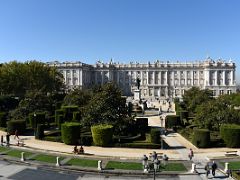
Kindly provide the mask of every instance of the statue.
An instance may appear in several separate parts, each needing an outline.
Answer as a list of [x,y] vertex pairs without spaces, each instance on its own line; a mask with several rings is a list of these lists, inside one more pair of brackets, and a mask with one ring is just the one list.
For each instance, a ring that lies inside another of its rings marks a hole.
[[141,80],[139,78],[138,77],[136,81],[136,83],[139,91],[140,85]]

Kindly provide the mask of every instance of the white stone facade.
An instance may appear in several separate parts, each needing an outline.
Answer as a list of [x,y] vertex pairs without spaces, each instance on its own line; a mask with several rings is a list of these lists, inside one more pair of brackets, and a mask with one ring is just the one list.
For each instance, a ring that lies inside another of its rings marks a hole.
[[131,96],[136,88],[136,79],[140,78],[141,82],[140,89],[142,98],[168,98],[181,97],[184,93],[184,91],[194,86],[204,89],[208,89],[212,90],[214,96],[218,96],[222,94],[228,94],[236,92],[235,65],[232,61],[226,62],[219,60],[215,61],[209,58],[205,60],[193,63],[174,63],[157,61],[153,63],[149,63],[145,64],[137,63],[122,64],[109,62],[107,63],[98,62],[94,65],[90,65],[79,62],[66,62],[60,63],[56,61],[48,63],[48,65],[57,67],[63,75],[68,88],[72,88],[76,87],[87,88],[97,84],[103,84],[112,81],[118,84],[124,95]]

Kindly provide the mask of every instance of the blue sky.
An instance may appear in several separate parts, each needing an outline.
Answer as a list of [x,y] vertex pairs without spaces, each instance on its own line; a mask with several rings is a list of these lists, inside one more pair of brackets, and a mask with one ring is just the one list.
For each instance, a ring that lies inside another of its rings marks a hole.
[[[38,1],[32,0],[0,0],[0,62],[7,62],[13,60],[24,61],[36,59],[44,62],[56,60],[63,61],[72,60],[81,61],[92,64],[99,60],[106,62],[112,58],[115,61],[124,62],[137,61],[144,62],[153,61],[157,59],[165,61],[189,61],[202,60],[208,56],[215,59],[222,58],[228,60],[231,58],[239,67],[240,63],[240,0],[234,0],[229,1],[223,0],[203,0],[199,1],[187,0],[72,0],[42,0]],[[237,68],[237,79],[240,79],[239,73]]]

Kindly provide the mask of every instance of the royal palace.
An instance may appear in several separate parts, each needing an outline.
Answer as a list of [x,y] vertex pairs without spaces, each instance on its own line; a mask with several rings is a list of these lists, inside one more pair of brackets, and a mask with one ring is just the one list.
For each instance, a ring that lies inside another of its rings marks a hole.
[[184,91],[194,86],[204,89],[208,89],[212,90],[213,96],[218,96],[224,94],[230,94],[236,91],[236,87],[235,72],[236,68],[235,64],[230,59],[228,62],[220,59],[218,60],[214,60],[210,58],[204,59],[206,60],[191,62],[177,62],[173,63],[168,61],[164,62],[158,60],[153,63],[145,63],[131,62],[127,64],[115,63],[111,59],[109,63],[104,63],[100,61],[93,65],[87,64],[80,62],[61,62],[56,61],[46,63],[50,66],[56,67],[63,75],[67,88],[71,89],[75,87],[79,87],[83,89],[109,82],[116,82],[122,90],[123,94],[130,97],[137,88],[136,83],[137,78],[140,79],[140,92],[142,98],[170,98],[181,97],[184,93]]

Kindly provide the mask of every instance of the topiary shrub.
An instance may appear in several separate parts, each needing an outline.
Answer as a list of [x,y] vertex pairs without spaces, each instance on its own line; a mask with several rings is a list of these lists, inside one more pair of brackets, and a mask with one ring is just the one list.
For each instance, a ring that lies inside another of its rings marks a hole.
[[62,141],[66,144],[70,145],[74,145],[78,144],[78,142],[80,138],[80,127],[81,129],[80,123],[72,122],[66,122],[61,125],[61,129]]
[[240,146],[240,125],[230,124],[222,125],[220,128],[220,134],[222,138],[226,144],[227,147],[234,148],[239,148]]
[[4,112],[0,112],[0,127],[6,127],[7,115],[8,114]]
[[148,130],[148,118],[136,118],[136,126],[138,130],[138,132],[140,132],[143,136]]
[[58,118],[57,120],[58,116],[58,115],[62,115],[63,116],[64,115],[64,111],[62,109],[59,109],[55,110],[55,122],[57,125],[58,122]]
[[64,116],[62,115],[56,115],[58,116],[54,118],[56,118],[56,123],[59,129],[60,130],[61,130],[61,126],[63,122],[64,124]]
[[200,148],[206,148],[210,146],[210,131],[206,129],[194,129],[193,134],[193,138],[192,140],[193,144]]
[[74,112],[78,111],[79,107],[77,106],[62,106],[61,109],[63,110],[64,114],[64,120],[67,121],[72,121],[73,119],[73,112]]
[[176,115],[167,115],[165,121],[165,127],[168,128],[174,128],[172,127],[176,126],[180,125],[180,116]]
[[73,116],[72,121],[75,122],[80,122],[81,118],[80,112],[78,111],[74,112],[73,111]]
[[81,145],[87,146],[91,146],[93,141],[93,139],[91,135],[81,135],[80,140],[81,138]]
[[11,120],[7,122],[7,131],[11,134],[15,134],[15,131],[18,130],[19,135],[25,134],[24,133],[26,130],[26,122],[23,120]]
[[92,136],[94,145],[99,146],[105,147],[106,146],[110,146],[112,144],[113,132],[113,127],[112,125],[102,124],[100,125],[96,125],[91,127]]
[[37,124],[36,132],[35,133],[35,137],[36,139],[40,139],[40,140],[44,138],[44,126],[45,128],[44,124]]
[[151,128],[150,135],[151,139],[151,143],[159,144],[160,142],[160,129],[158,128]]

